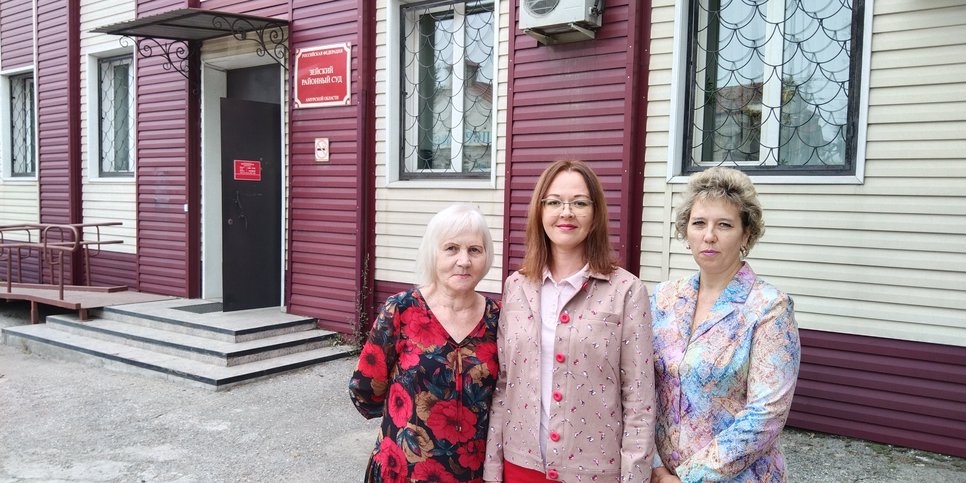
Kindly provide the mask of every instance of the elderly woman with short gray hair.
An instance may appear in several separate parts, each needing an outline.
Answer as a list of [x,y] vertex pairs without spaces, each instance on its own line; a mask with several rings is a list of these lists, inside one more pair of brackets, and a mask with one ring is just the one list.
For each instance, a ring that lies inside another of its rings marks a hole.
[[384,305],[361,352],[358,365],[349,383],[353,403],[366,418],[382,417],[381,430],[366,471],[365,482],[423,481],[481,482],[491,398],[498,374],[496,332],[500,311],[499,303],[476,292],[477,285],[492,266],[493,242],[483,215],[474,207],[461,204],[444,209],[431,219],[418,252],[417,265],[418,286],[389,298]]

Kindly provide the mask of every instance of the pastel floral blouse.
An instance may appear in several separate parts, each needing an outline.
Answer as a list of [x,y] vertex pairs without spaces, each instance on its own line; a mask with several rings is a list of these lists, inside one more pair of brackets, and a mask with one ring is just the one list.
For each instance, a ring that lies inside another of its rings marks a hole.
[[500,311],[499,303],[487,297],[483,316],[476,328],[459,343],[454,341],[433,314],[417,288],[390,297],[383,307],[362,350],[357,368],[349,383],[352,400],[359,412],[368,419],[382,417],[381,431],[367,469],[366,481],[383,482],[432,481],[437,482],[481,482],[491,398],[498,374],[496,332]]
[[[691,330],[697,299],[699,275],[658,285],[651,299],[653,320],[658,417],[656,427],[656,445],[663,464],[676,472],[683,482],[716,481],[762,482],[785,481],[785,464],[778,440],[790,408],[799,368],[800,345],[792,300],[784,293],[758,278],[746,262],[716,301],[707,318]],[[655,458],[655,466],[662,464]]]

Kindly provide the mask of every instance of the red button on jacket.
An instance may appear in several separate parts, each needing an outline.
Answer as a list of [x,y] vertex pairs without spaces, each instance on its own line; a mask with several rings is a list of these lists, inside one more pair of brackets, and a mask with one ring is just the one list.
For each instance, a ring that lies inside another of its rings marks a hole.
[[560,440],[560,436],[559,433],[555,432],[551,432],[549,433],[549,437],[553,442],[557,442]]
[[557,479],[559,475],[557,471],[553,469],[551,469],[547,471],[547,477],[550,479]]
[[554,400],[559,402],[560,401],[564,398],[563,397],[562,393],[558,391],[554,391],[552,395],[552,396]]
[[560,315],[559,320],[560,322],[565,324],[570,322],[570,318],[569,314],[565,312]]
[[557,353],[555,357],[555,358],[557,362],[561,363],[565,362],[566,358],[566,356],[565,355],[561,353]]

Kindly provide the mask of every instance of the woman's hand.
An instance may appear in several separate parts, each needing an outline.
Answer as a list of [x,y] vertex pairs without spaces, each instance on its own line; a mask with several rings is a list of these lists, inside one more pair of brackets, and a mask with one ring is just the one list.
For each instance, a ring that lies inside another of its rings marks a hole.
[[664,467],[657,467],[652,470],[651,477],[651,483],[681,483],[680,478],[672,473]]

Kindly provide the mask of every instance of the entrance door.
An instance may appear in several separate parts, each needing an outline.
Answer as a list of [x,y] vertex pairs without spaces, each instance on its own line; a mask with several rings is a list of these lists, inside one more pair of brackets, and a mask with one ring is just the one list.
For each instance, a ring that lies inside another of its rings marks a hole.
[[223,311],[230,311],[279,305],[281,280],[281,208],[280,183],[281,163],[280,105],[226,98],[221,101],[221,118],[223,249]]

